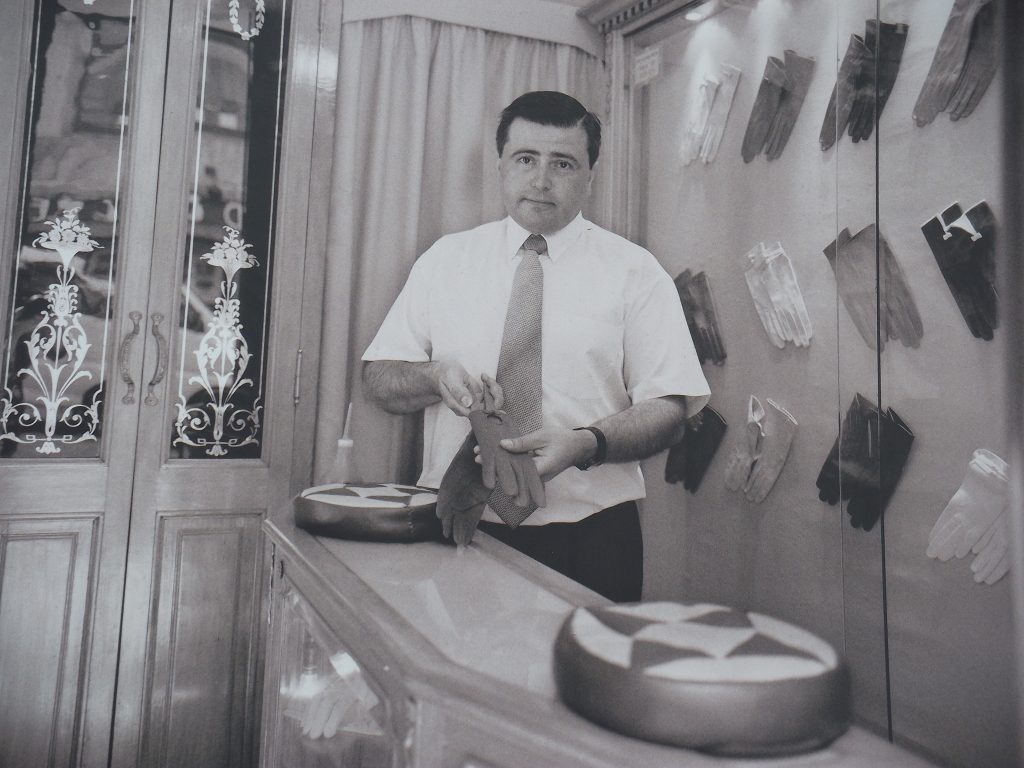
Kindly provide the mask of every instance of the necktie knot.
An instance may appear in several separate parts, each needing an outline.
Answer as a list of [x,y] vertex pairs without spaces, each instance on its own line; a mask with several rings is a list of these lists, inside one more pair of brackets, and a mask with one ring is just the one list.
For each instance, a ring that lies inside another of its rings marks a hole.
[[531,234],[526,240],[522,246],[524,249],[533,251],[539,254],[543,254],[547,252],[547,244],[545,238],[541,235],[535,234]]

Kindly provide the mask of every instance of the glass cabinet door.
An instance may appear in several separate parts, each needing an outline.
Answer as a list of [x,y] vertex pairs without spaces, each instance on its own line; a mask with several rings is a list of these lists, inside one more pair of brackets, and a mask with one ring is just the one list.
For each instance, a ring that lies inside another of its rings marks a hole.
[[[852,668],[855,719],[878,733],[950,765],[1018,765],[1013,679],[1007,673],[1014,656],[1007,555],[1005,342],[999,327],[999,301],[995,244],[1006,202],[1001,199],[1000,38],[995,3],[917,0],[834,2],[819,0],[623,3],[603,23],[625,99],[614,122],[625,149],[607,159],[626,181],[614,190],[624,232],[649,248],[676,280],[689,328],[667,331],[691,334],[713,394],[703,419],[727,425],[700,477],[656,460],[647,465],[653,569],[652,596],[719,601],[780,616],[821,634],[844,652]],[[712,436],[698,418],[689,434]],[[767,483],[758,463],[772,469]]]
[[265,701],[273,707],[267,718],[262,765],[301,768],[392,768],[397,754],[390,731],[387,706],[357,660],[333,634],[286,577],[276,587],[269,665],[275,676],[266,682],[268,693]]

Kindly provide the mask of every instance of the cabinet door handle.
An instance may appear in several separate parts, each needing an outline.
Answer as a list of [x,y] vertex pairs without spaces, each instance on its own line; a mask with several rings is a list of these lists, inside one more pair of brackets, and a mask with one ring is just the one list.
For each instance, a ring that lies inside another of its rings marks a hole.
[[160,332],[159,327],[164,318],[163,313],[154,313],[150,315],[152,323],[152,334],[157,344],[157,365],[153,377],[148,384],[148,390],[144,401],[146,405],[155,405],[159,402],[154,393],[154,389],[162,380],[166,374],[168,358],[168,352],[166,339]]
[[139,324],[143,314],[139,310],[134,310],[129,313],[129,317],[134,327],[125,335],[120,344],[118,354],[118,366],[122,380],[127,384],[127,392],[122,398],[122,403],[131,404],[135,402],[134,392],[135,384],[131,375],[129,353],[134,341],[138,335],[140,328]]

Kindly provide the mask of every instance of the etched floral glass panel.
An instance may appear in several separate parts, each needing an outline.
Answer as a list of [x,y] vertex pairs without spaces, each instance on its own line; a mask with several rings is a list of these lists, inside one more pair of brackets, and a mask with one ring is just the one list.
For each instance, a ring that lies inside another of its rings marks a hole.
[[128,88],[133,58],[133,0],[111,0],[95,6],[91,0],[40,0],[37,10],[28,79],[19,104],[0,104],[0,110],[25,111],[17,242],[4,242],[0,263],[0,308],[4,308],[0,368],[0,458],[95,458],[100,455],[104,405],[110,396],[114,341],[111,324],[118,256],[118,212],[127,150]]
[[259,458],[264,420],[265,344],[269,314],[280,118],[282,104],[287,33],[285,0],[251,0],[247,3],[216,1],[207,4],[200,67],[202,78],[196,98],[194,154],[190,160],[192,174],[180,314],[178,357],[170,363],[177,377],[170,452],[175,458]]

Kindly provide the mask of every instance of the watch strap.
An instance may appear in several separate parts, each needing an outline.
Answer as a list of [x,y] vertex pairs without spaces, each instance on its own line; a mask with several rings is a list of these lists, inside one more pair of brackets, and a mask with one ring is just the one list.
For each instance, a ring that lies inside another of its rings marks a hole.
[[602,465],[605,460],[607,452],[607,441],[603,432],[598,428],[594,426],[587,426],[583,427],[574,428],[573,431],[589,431],[594,435],[597,443],[595,452],[593,456],[587,460],[576,465],[577,470],[585,471],[592,467]]

